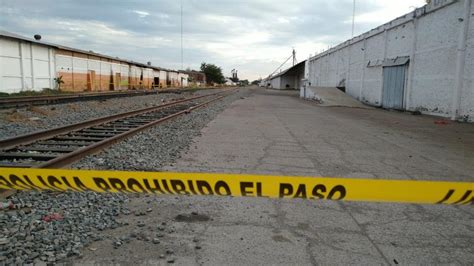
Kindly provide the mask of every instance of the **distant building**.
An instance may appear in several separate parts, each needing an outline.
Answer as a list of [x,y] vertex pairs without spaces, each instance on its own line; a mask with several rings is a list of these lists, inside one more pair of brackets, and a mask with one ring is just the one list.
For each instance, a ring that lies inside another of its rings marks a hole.
[[273,89],[283,90],[286,89],[290,90],[291,89],[296,90],[300,89],[302,79],[304,79],[306,61],[303,61],[279,73],[269,77],[266,80],[266,87]]
[[197,86],[197,87],[201,86],[205,86],[207,83],[206,74],[202,72],[191,70],[193,71],[185,71],[186,75],[187,73],[189,77],[189,86]]
[[229,78],[226,77],[225,80],[225,85],[228,86],[235,86],[238,84],[236,83]]

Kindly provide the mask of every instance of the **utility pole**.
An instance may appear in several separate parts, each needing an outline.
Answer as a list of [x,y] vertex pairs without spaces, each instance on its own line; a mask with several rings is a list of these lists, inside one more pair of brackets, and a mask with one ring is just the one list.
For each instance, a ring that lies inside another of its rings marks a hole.
[[292,53],[293,59],[293,67],[296,63],[296,52],[294,48],[293,49]]
[[355,18],[356,4],[356,0],[353,0],[353,9],[352,24],[352,33],[351,38],[355,37],[354,36],[355,22]]
[[184,66],[183,51],[183,3],[182,1],[184,0],[181,0],[181,70],[184,70]]
[[274,74],[279,71],[281,72],[281,70],[282,72],[281,67],[284,65],[291,59],[293,59],[293,67],[296,63],[296,52],[294,48],[293,49],[292,55],[289,56],[280,66],[276,68],[274,72],[273,72],[268,76],[270,77]]

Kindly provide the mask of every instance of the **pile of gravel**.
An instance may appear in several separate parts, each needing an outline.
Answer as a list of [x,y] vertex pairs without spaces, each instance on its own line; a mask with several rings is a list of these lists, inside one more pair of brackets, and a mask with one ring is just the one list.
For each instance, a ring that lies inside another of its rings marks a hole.
[[92,192],[83,193],[69,192],[65,193],[49,192],[20,192],[8,199],[15,206],[14,210],[0,211],[0,225],[1,229],[0,244],[0,264],[18,264],[47,262],[52,263],[73,256],[81,255],[81,249],[93,241],[101,240],[103,236],[100,231],[111,228],[116,228],[121,225],[115,218],[123,211],[122,206],[128,200],[125,195],[115,194],[100,194]]
[[[51,263],[62,261],[68,257],[81,255],[81,249],[90,243],[103,238],[102,230],[115,228],[121,225],[117,220],[121,214],[127,215],[131,212],[125,207],[129,196],[118,194],[100,194],[92,192],[84,193],[69,192],[65,193],[28,191],[18,193],[9,200],[20,209],[4,211],[0,209],[0,264],[17,264],[46,262]],[[180,153],[185,153],[192,141],[209,122],[235,100],[250,93],[247,89],[241,91],[188,114],[149,129],[111,147],[96,155],[90,156],[73,165],[73,168],[86,169],[144,170],[156,171],[180,158]],[[158,238],[149,240],[145,240],[158,242]],[[118,248],[122,245],[116,244],[114,248]]]

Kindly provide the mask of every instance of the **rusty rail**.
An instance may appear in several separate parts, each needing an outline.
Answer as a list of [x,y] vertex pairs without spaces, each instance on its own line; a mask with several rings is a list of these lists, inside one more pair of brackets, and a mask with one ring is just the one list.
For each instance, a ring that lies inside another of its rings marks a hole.
[[[96,119],[62,127],[42,131],[0,141],[0,167],[58,168],[66,166],[88,155],[93,154],[117,142],[148,128],[207,105],[224,97],[225,91],[176,101],[161,105]],[[194,102],[206,97],[212,97],[212,99],[196,103]]]
[[[10,97],[0,97],[0,109],[17,108],[53,104],[80,101],[100,100],[121,97],[129,97],[147,95],[165,93],[178,93],[196,90],[191,88],[181,89],[175,89],[171,88],[169,89],[145,90],[115,91],[116,92],[103,92],[81,93],[75,93],[59,95],[28,96]],[[209,88],[201,88],[205,90]]]

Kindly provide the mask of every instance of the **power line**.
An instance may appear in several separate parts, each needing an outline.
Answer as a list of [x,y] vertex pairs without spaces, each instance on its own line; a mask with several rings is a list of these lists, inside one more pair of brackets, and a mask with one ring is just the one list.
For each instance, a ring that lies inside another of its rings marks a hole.
[[354,36],[355,22],[355,18],[356,4],[356,0],[353,0],[353,9],[352,24],[352,33],[351,38],[355,37]]
[[278,68],[279,69],[291,59],[293,58],[293,66],[295,65],[295,61],[296,59],[295,55],[296,53],[294,49],[293,50],[293,51],[291,55],[277,68],[276,69],[276,70],[269,75],[270,76],[271,76],[278,71]]
[[294,48],[293,49],[292,53],[293,57],[293,67],[296,63],[296,52]]
[[289,56],[291,57],[287,57],[289,58],[285,60],[284,63],[283,63],[273,72],[268,76],[271,76],[279,70],[277,69],[279,69],[293,57],[293,55]]

